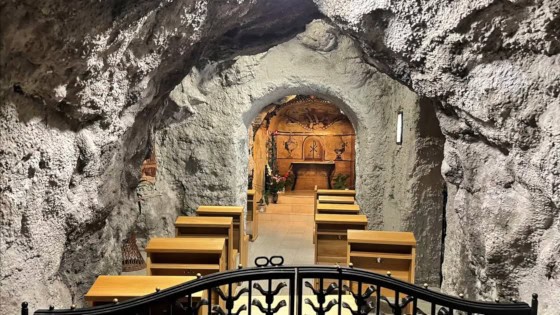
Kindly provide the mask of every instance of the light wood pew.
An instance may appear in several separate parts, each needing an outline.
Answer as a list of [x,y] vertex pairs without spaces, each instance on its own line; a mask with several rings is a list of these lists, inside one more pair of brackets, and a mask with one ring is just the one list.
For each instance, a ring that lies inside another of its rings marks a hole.
[[314,236],[315,246],[315,264],[327,264],[332,265],[336,263],[344,264],[347,260],[347,229],[365,229],[367,224],[367,217],[363,215],[325,214],[317,214],[315,220],[315,232]]
[[323,203],[328,203],[347,204],[355,204],[355,200],[354,197],[350,196],[333,196],[321,195],[323,196],[318,196],[318,204]]
[[[98,277],[85,296],[85,300],[92,306],[96,306],[111,303],[116,299],[120,302],[130,299],[147,295],[156,292],[156,288],[163,290],[195,279],[197,278],[193,276],[139,276],[117,275],[103,275]],[[193,301],[199,301],[203,292],[198,292],[192,295]]]
[[333,189],[317,189],[317,195],[319,196],[323,195],[336,196],[348,196],[355,197],[357,191],[353,190]]
[[175,232],[176,237],[201,237],[205,238],[212,237],[224,237],[226,240],[226,260],[228,265],[228,269],[232,270],[237,268],[233,251],[233,217],[207,217],[185,216],[179,216],[175,222]]
[[152,238],[148,243],[146,247],[147,257],[147,275],[167,275],[182,276],[180,275],[194,276],[198,273],[204,275],[227,270],[225,238]]
[[359,214],[360,209],[358,205],[354,204],[335,204],[321,203],[316,205],[317,209],[316,213],[321,214]]
[[247,191],[247,224],[251,226],[250,240],[255,241],[258,237],[258,216],[259,214],[257,206],[257,200],[255,200],[255,191],[256,190],[252,189]]
[[238,252],[240,262],[245,268],[247,265],[247,259],[248,259],[246,247],[247,243],[245,239],[245,235],[243,213],[243,206],[199,206],[196,212],[197,215],[202,216],[227,216],[233,218],[233,240],[234,238],[233,247],[234,257],[237,257]]
[[[352,263],[354,267],[365,269],[384,275],[391,271],[391,276],[397,279],[412,283],[414,283],[415,273],[416,241],[412,232],[378,231],[348,230],[347,263]],[[382,288],[381,294],[393,299],[395,295],[394,291]]]
[[354,197],[355,199],[356,191],[354,190],[348,190],[326,189],[318,189],[316,184],[314,190],[314,200],[315,212],[317,212],[317,204],[319,203],[318,198],[320,196],[343,196]]

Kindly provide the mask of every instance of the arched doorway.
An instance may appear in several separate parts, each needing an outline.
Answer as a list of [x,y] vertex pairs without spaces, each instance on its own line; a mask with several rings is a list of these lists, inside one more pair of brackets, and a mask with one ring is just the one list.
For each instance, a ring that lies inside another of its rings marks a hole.
[[[312,253],[314,249],[312,241],[314,205],[314,189],[355,189],[355,149],[356,133],[351,121],[337,105],[327,100],[311,95],[289,95],[265,107],[256,117],[248,131],[249,137],[249,187],[254,193],[254,200],[260,203],[260,209],[264,210],[259,216],[257,240],[250,244],[250,258],[266,255],[270,254],[269,246],[274,241],[276,254],[282,255],[288,263],[298,264],[314,264]],[[248,225],[250,232],[257,223],[251,221]],[[290,224],[278,224],[281,222],[290,222]]]

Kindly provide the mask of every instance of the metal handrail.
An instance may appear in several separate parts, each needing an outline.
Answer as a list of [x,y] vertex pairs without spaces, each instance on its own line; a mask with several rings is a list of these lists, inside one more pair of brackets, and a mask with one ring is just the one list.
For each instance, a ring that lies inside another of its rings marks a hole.
[[[524,302],[494,303],[473,301],[440,293],[387,276],[360,269],[332,266],[269,266],[228,271],[207,275],[185,283],[141,297],[125,301],[107,305],[86,308],[54,309],[54,308],[38,310],[33,314],[40,315],[54,314],[83,315],[112,314],[148,314],[154,305],[167,305],[171,310],[179,299],[190,298],[194,293],[202,291],[206,292],[208,300],[212,301],[211,296],[217,292],[215,288],[222,286],[227,286],[229,291],[221,295],[220,300],[230,299],[229,303],[222,303],[222,307],[226,304],[227,311],[219,312],[219,306],[214,303],[208,309],[208,314],[238,314],[232,311],[233,303],[232,285],[236,283],[247,282],[250,289],[242,293],[248,295],[248,303],[249,309],[244,314],[251,315],[252,310],[249,304],[257,302],[251,301],[252,291],[252,286],[255,281],[268,280],[268,294],[272,296],[272,280],[284,280],[289,282],[289,307],[285,302],[283,306],[288,306],[290,315],[297,314],[302,315],[303,286],[306,279],[319,279],[321,287],[312,290],[319,300],[320,306],[313,305],[314,309],[318,315],[325,314],[326,306],[322,305],[326,296],[338,297],[338,315],[342,312],[342,295],[347,295],[342,288],[344,283],[358,283],[360,294],[362,285],[373,285],[376,294],[373,298],[377,301],[376,313],[380,315],[379,306],[381,300],[386,301],[393,309],[393,314],[402,314],[405,304],[410,303],[413,314],[425,314],[417,308],[417,301],[422,300],[432,304],[432,314],[435,314],[435,304],[439,307],[438,314],[452,314],[458,310],[470,314],[507,315],[537,315],[538,301],[534,294],[531,306]],[[387,298],[381,296],[381,287],[396,292],[392,305]],[[337,280],[325,291],[323,281]],[[28,308],[27,303],[22,303],[22,315],[28,315]],[[398,306],[401,300],[400,296],[406,297],[407,301],[403,306]],[[268,314],[274,314],[269,303]],[[299,306],[295,307],[296,299]],[[306,286],[311,287],[309,281]]]

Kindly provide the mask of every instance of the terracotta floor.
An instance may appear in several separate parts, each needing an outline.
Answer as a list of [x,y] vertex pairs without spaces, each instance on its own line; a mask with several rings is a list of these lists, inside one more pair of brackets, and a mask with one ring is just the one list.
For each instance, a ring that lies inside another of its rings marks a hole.
[[264,256],[269,257],[275,255],[279,255],[285,258],[284,265],[309,265],[313,264],[314,257],[313,234],[313,191],[298,191],[279,195],[279,199],[277,204],[269,204],[264,212],[259,215],[259,235],[257,239],[249,244],[249,265],[254,267],[254,259],[259,256]]

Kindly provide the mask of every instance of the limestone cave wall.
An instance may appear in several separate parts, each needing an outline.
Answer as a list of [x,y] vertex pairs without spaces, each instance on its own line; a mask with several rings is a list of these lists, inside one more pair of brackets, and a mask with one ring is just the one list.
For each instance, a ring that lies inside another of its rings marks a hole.
[[477,0],[471,1],[362,1],[358,3],[347,0],[340,1],[316,0],[320,10],[359,40],[372,65],[411,87],[416,93],[438,101],[436,109],[441,128],[446,140],[442,171],[448,186],[447,225],[443,271],[443,290],[487,299],[519,297],[527,302],[532,292],[539,293],[541,301],[539,313],[554,314],[560,307],[560,148],[560,37],[560,3],[554,0],[530,1]]
[[[233,56],[258,53],[292,37],[321,12],[355,40],[361,52],[349,60],[363,60],[413,90],[421,97],[419,111],[435,109],[445,141],[443,171],[448,193],[443,290],[451,293],[466,292],[469,298],[517,297],[527,301],[532,291],[541,294],[540,314],[555,314],[560,307],[560,262],[559,186],[560,94],[560,4],[556,0],[528,1],[481,0],[437,1],[356,1],[346,0],[287,1],[250,1],[240,2],[179,0],[161,1],[49,1],[10,0],[0,3],[0,258],[0,308],[7,313],[15,313],[21,300],[31,301],[31,307],[66,306],[77,300],[97,274],[120,271],[120,242],[135,225],[139,214],[136,191],[143,158],[154,131],[195,114],[191,106],[199,102],[197,94],[191,94],[183,107],[165,99],[170,91],[187,75],[197,77],[205,73],[190,73],[191,69],[207,69],[208,60],[227,60]],[[241,188],[223,179],[223,186],[209,186],[216,196],[221,188],[238,189],[239,194],[224,201],[241,202]],[[261,104],[263,95],[282,97],[271,91],[254,94],[245,90],[246,104]],[[429,146],[435,131],[418,129]],[[433,176],[419,164],[416,170],[425,176]],[[183,166],[191,170],[201,161],[194,160]],[[248,73],[241,72],[232,77],[242,82]],[[330,43],[330,35],[317,41],[321,46]],[[183,201],[170,199],[176,210]],[[245,143],[227,144],[241,148]],[[338,95],[335,89],[324,94]],[[163,221],[159,215],[152,220]]]

